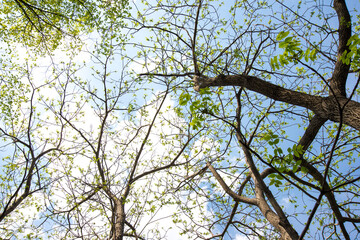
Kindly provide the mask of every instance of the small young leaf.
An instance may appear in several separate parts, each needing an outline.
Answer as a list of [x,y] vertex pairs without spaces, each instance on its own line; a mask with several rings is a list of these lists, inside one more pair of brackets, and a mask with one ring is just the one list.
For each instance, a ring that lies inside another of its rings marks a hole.
[[283,39],[288,36],[290,32],[286,32],[282,31],[277,35],[276,40],[279,41]]

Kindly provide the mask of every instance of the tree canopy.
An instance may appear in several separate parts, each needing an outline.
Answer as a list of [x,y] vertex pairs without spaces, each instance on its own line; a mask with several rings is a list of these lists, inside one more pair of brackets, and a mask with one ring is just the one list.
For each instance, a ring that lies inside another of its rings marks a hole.
[[65,36],[71,36],[73,40],[81,34],[89,33],[93,31],[111,27],[114,28],[122,25],[122,17],[127,14],[127,9],[128,1],[122,0],[100,1],[96,0],[92,1],[87,1],[77,0],[73,1],[63,0],[3,0],[0,8],[1,16],[1,30],[0,35],[4,41],[16,42],[30,46],[35,47],[37,52],[52,51],[59,45]]
[[315,1],[252,0],[231,1],[198,0],[114,1],[50,1],[6,0],[0,8],[1,30],[1,79],[0,146],[2,153],[0,165],[0,236],[6,239],[234,239],[357,239],[360,235],[359,187],[360,75],[360,4],[349,0]]

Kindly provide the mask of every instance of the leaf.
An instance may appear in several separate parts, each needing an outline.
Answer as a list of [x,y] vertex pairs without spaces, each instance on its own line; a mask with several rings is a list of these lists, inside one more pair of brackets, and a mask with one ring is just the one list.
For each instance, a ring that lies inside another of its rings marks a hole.
[[276,178],[280,180],[283,180],[284,179],[281,175],[277,174],[276,173]]
[[310,49],[309,48],[307,49],[306,50],[304,54],[305,61],[308,62],[310,54]]
[[183,92],[180,96],[179,99],[179,104],[182,106],[187,105],[187,104],[191,98],[190,94],[188,93]]
[[282,42],[280,42],[279,45],[280,48],[285,48],[290,44],[288,42],[284,41]]
[[294,151],[294,153],[295,157],[299,158],[300,156],[300,154],[296,151]]
[[313,49],[310,53],[310,60],[313,61],[316,59],[317,50],[315,49]]
[[265,141],[269,141],[272,137],[270,134],[266,134],[263,138]]
[[270,61],[270,63],[272,70],[275,70],[275,62],[274,58],[271,58]]
[[277,35],[276,40],[279,41],[283,39],[288,36],[290,32],[286,32],[282,31]]
[[307,172],[308,174],[308,169],[304,167],[301,167],[301,172],[306,174]]
[[201,95],[207,94],[211,94],[212,93],[209,87],[205,87],[207,88],[201,88],[199,92]]

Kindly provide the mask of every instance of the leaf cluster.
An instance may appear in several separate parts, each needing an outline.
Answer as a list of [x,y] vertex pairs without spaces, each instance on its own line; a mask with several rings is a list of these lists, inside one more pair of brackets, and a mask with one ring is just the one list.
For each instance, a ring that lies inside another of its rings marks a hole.
[[280,69],[280,65],[282,67],[291,63],[295,63],[295,64],[303,58],[306,62],[315,60],[317,56],[317,50],[308,48],[305,50],[302,48],[300,40],[294,36],[287,36],[291,33],[288,31],[282,31],[277,35],[276,39],[278,42],[278,47],[284,50],[282,54],[275,56],[270,60],[270,64],[273,69]]

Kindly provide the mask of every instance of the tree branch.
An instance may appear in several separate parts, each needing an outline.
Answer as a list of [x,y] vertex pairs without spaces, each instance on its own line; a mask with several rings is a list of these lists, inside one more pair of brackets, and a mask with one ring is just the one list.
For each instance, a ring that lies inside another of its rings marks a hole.
[[334,97],[336,96],[324,97],[316,96],[287,89],[268,82],[257,77],[245,75],[220,75],[212,78],[196,76],[193,77],[194,89],[198,91],[203,88],[209,87],[234,86],[244,87],[250,90],[258,93],[277,101],[285,102],[294,105],[306,108],[312,111],[320,117],[324,119],[328,119],[335,122],[340,122],[340,110],[338,104],[342,107],[346,105],[343,110],[343,122],[348,125],[360,131],[360,103],[343,97]]
[[222,178],[212,166],[209,162],[206,165],[210,170],[223,189],[226,193],[230,195],[236,202],[241,202],[253,205],[258,205],[258,203],[257,199],[253,199],[241,196],[232,191],[224,181]]

